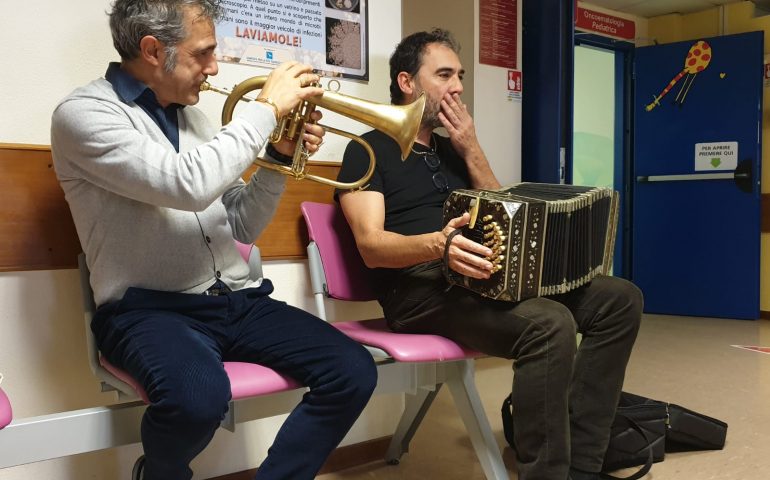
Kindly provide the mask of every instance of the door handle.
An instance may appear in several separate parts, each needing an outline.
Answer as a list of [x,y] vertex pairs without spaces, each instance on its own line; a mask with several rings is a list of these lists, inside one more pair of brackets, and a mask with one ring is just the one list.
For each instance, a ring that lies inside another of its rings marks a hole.
[[689,181],[712,180],[729,180],[737,178],[737,174],[731,173],[714,173],[692,174],[666,175],[637,176],[637,182],[642,183],[677,181]]
[[748,193],[752,193],[752,187],[753,173],[751,160],[745,160],[738,163],[737,167],[733,172],[713,173],[700,173],[672,175],[660,175],[636,176],[636,182],[641,183],[665,182],[678,181],[692,181],[715,180],[734,180],[737,187],[742,191]]

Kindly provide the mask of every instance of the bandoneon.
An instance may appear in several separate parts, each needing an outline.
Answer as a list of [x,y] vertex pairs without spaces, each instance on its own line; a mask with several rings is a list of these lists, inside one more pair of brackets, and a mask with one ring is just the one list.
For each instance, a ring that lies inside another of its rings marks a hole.
[[463,286],[487,297],[499,300],[518,301],[533,297],[563,293],[584,285],[598,275],[610,273],[618,218],[618,193],[610,188],[538,183],[522,183],[497,190],[455,190],[444,203],[443,214],[444,223],[469,211],[472,218],[462,233],[465,237],[490,247],[494,253],[488,258],[495,266],[490,279],[475,279],[456,274],[450,275],[450,282]]

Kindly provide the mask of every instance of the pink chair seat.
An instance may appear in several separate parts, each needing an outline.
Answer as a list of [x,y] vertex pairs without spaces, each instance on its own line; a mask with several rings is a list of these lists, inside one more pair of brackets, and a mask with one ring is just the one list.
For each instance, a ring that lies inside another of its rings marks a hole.
[[[292,379],[262,365],[242,362],[224,362],[224,367],[230,381],[232,398],[234,400],[295,389],[302,386]],[[124,371],[116,367],[99,354],[99,362],[104,369],[132,388],[145,403],[150,403],[147,394],[134,378]],[[253,248],[253,244],[245,244],[235,241],[236,246],[243,259],[248,262]]]
[[235,242],[236,247],[243,258],[246,262],[248,262],[253,246],[252,244],[246,244],[236,241]]
[[[241,362],[224,362],[224,367],[230,380],[233,400],[290,390],[300,387],[299,383],[288,377],[280,374],[269,368],[257,364]],[[105,358],[100,357],[100,364],[113,375],[133,388],[144,402],[149,403],[146,393],[142,387],[129,375],[124,371],[112,365]]]
[[11,422],[12,418],[12,410],[10,402],[7,396],[4,391],[0,387],[0,430],[6,426]]
[[453,341],[439,335],[398,333],[390,331],[383,318],[370,320],[339,322],[332,324],[348,336],[362,344],[383,349],[397,361],[406,362],[427,362],[459,360],[480,357],[482,354],[464,347]]

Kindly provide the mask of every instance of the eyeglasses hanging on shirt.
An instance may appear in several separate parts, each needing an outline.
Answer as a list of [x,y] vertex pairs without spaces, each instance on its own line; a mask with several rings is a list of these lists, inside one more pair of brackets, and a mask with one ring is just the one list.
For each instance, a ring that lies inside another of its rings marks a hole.
[[421,153],[425,164],[431,172],[433,172],[432,180],[435,188],[441,193],[446,193],[449,189],[448,181],[444,173],[439,170],[440,164],[441,163],[440,158],[435,151],[431,150],[431,151]]
[[412,152],[418,155],[422,156],[424,162],[429,171],[433,172],[432,181],[434,186],[439,193],[446,193],[449,189],[449,184],[447,179],[443,172],[440,171],[441,160],[435,148],[435,139],[431,135],[431,146],[429,150],[425,151],[417,151],[412,148]]

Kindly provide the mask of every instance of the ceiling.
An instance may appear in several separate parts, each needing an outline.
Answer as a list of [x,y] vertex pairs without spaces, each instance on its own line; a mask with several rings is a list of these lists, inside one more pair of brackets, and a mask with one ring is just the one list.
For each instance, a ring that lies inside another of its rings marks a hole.
[[[644,18],[649,18],[661,15],[676,13],[690,13],[704,10],[729,3],[734,3],[742,0],[586,0],[586,3],[620,12],[631,14]],[[770,11],[770,0],[752,0],[765,13]]]

